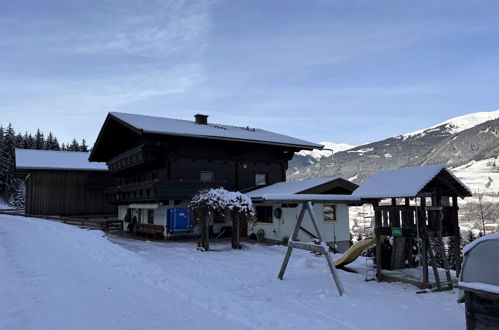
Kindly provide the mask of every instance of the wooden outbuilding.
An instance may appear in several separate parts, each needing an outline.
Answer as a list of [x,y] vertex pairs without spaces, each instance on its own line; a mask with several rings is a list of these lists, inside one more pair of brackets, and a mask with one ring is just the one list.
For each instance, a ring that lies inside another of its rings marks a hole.
[[[458,217],[458,198],[471,196],[470,190],[449,170],[441,165],[429,166],[380,171],[376,173],[358,188],[352,195],[360,197],[363,201],[372,203],[374,210],[374,230],[376,237],[376,276],[378,280],[386,280],[405,281],[419,286],[423,288],[450,289],[455,281],[451,276],[443,241],[443,237],[453,237],[451,251],[456,261],[456,274],[460,272],[460,231]],[[404,272],[400,270],[419,266],[421,270],[421,278],[414,274],[418,272]],[[442,262],[444,273],[437,266],[437,261]],[[435,252],[438,248],[441,253],[438,261]]]
[[31,215],[82,216],[111,216],[117,214],[115,206],[107,202],[104,195],[104,188],[114,184],[114,179],[110,176],[106,166],[99,163],[92,163],[88,162],[89,152],[76,152],[16,149],[16,176],[24,178],[26,187],[25,213]]

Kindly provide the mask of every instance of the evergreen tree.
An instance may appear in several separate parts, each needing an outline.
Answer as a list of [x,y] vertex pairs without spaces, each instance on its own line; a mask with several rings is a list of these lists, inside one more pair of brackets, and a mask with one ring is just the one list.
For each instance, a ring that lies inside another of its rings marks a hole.
[[29,134],[26,132],[23,139],[23,149],[33,149],[34,147],[34,139],[30,132],[30,134]]
[[10,122],[4,134],[4,140],[2,154],[1,164],[2,170],[1,168],[4,189],[3,193],[5,201],[11,201],[13,191],[15,191],[14,182],[15,155],[16,139],[16,135],[14,130]]
[[67,148],[65,144],[63,142],[61,146],[61,151],[67,151]]
[[462,241],[463,245],[464,246],[474,241],[476,238],[473,233],[472,230],[469,230],[465,237],[464,237]]
[[38,129],[35,135],[34,140],[34,149],[38,150],[42,150],[45,149],[45,141],[43,133]]
[[456,241],[454,236],[450,236],[448,239],[447,244],[447,255],[448,263],[450,268],[455,270],[457,261],[454,252],[454,245],[456,242]]
[[24,138],[22,134],[20,133],[19,132],[16,136],[15,142],[16,148],[21,149],[25,148],[24,147]]
[[7,168],[6,163],[7,165],[7,161],[8,160],[4,159],[4,130],[3,126],[0,126],[0,197],[4,197],[5,195],[5,172]]
[[26,188],[25,181],[23,180],[17,180],[16,187],[16,191],[14,196],[13,207],[14,205],[16,209],[23,209],[25,208],[26,200]]
[[45,141],[45,150],[60,150],[59,144],[57,140],[53,135],[50,131]]
[[80,149],[80,147],[76,139],[73,139],[71,143],[71,144],[68,145],[67,148],[68,151],[79,151]]
[[80,146],[79,147],[79,151],[84,152],[88,152],[88,146],[86,144],[86,140],[84,139],[82,139],[82,142]]

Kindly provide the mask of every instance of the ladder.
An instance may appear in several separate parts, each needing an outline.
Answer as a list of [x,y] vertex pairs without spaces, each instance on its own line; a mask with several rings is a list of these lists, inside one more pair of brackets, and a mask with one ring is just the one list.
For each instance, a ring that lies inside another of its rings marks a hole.
[[442,256],[446,277],[446,282],[443,283],[447,285],[442,287],[442,282],[438,271],[437,262],[433,249],[435,245],[432,246],[428,233],[426,226],[421,229],[422,233],[422,239],[424,240],[424,244],[427,246],[427,250],[430,260],[433,272],[437,287],[436,291],[451,290],[453,289],[453,284],[450,269],[445,251],[445,247],[443,243],[442,228],[442,217],[440,213],[437,219],[436,238],[436,242],[442,249],[441,256]]
[[[341,281],[336,272],[336,268],[333,260],[328,251],[330,247],[324,242],[322,234],[320,230],[314,213],[312,208],[312,204],[309,200],[308,202],[303,202],[299,215],[296,221],[292,235],[288,243],[288,248],[279,273],[278,278],[282,280],[294,247],[295,248],[310,251],[316,254],[325,256],[328,265],[340,296],[343,295],[344,291]],[[318,238],[315,242],[301,242],[297,240],[301,225],[306,212],[308,213]]]

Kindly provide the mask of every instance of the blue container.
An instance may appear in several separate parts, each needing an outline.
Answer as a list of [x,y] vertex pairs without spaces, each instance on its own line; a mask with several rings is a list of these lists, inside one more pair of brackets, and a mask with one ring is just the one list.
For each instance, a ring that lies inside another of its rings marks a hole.
[[171,208],[167,210],[167,229],[169,233],[182,232],[192,232],[193,228],[193,218],[189,212],[187,208]]

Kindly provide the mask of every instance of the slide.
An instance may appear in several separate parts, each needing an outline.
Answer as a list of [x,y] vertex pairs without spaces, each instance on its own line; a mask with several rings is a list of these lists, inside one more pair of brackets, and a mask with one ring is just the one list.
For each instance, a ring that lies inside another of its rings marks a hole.
[[344,253],[342,257],[335,261],[335,265],[338,269],[342,267],[349,264],[358,258],[365,249],[375,244],[376,242],[376,238],[373,234],[373,237],[365,239],[353,245]]

